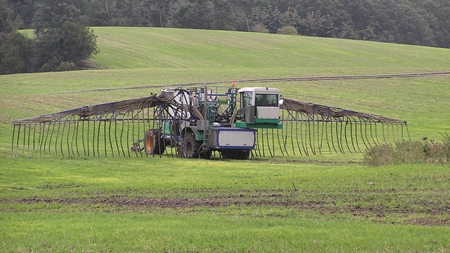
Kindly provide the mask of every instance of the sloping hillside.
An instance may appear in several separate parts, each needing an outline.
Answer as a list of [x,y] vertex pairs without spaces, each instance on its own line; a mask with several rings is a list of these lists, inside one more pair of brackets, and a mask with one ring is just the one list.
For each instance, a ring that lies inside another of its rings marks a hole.
[[[428,76],[415,78],[306,80],[267,82],[254,81],[256,79],[279,78],[300,78],[322,76],[335,76],[443,72],[450,71],[450,50],[435,48],[349,40],[270,34],[177,29],[110,27],[97,27],[93,30],[98,36],[99,54],[92,60],[97,64],[103,65],[106,69],[65,72],[7,75],[0,77],[2,92],[0,96],[0,123],[9,125],[12,120],[58,111],[83,105],[144,96],[165,86],[194,85],[204,82],[219,82],[214,86],[226,86],[234,81],[239,86],[270,86],[280,88],[285,97],[308,101],[408,120],[413,137],[418,138],[424,135],[439,137],[441,132],[449,132],[450,116],[446,108],[450,108],[448,97],[450,90],[450,75]],[[91,92],[87,91],[106,88],[125,89]],[[127,89],[144,85],[146,89]]]

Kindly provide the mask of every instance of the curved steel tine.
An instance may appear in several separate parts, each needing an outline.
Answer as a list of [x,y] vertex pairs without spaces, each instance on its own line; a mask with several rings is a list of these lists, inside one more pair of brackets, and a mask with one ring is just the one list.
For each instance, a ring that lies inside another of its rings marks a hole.
[[126,154],[128,157],[129,158],[131,157],[130,150],[128,147],[130,146],[129,140],[130,130],[129,132],[130,128],[129,126],[130,122],[129,116],[130,112],[129,111],[125,113],[124,116],[125,119],[124,124],[126,124],[126,128],[124,125],[124,131],[126,131],[125,136],[125,142],[126,148],[121,147],[125,150],[127,150]]
[[[380,122],[372,119],[368,119],[367,121],[369,125],[370,139],[368,136],[367,138],[368,144],[369,142],[369,146],[371,149],[374,145],[375,146],[379,145],[378,134],[378,129],[377,129]],[[373,132],[376,132],[375,137],[373,136]]]
[[[70,124],[74,124],[74,130],[73,130],[71,143],[73,156],[75,156],[75,149],[78,156],[79,158],[80,156],[78,146],[78,127],[79,122],[78,120],[74,121],[75,122]],[[71,117],[74,118],[75,118],[75,116]],[[73,146],[74,144],[75,148]]]
[[342,154],[345,154],[345,152],[343,144],[344,141],[343,130],[344,129],[343,124],[344,122],[341,117],[338,125],[339,131],[339,147],[341,151]]
[[66,122],[62,120],[61,119],[62,129],[61,133],[60,148],[61,154],[64,158],[64,153],[63,148],[64,144],[63,144],[66,133],[65,132],[66,126]]
[[115,123],[115,120],[113,114],[111,114],[111,119],[109,120],[108,133],[108,139],[112,157],[114,157],[114,151],[113,142],[111,138],[111,130],[113,122]]
[[[25,126],[28,126],[28,136],[26,137],[27,139],[27,157],[30,157],[34,155],[35,154],[30,153],[30,149],[31,135],[32,124],[31,123],[27,124],[29,123],[25,124]],[[53,131],[52,134],[53,136]],[[25,136],[24,137],[25,139]]]
[[288,144],[286,143],[290,143],[291,148],[293,156],[295,156],[296,155],[294,142],[294,138],[293,127],[294,129],[293,119],[289,122],[290,132],[286,131],[285,142],[287,145],[286,146],[286,150]]
[[[16,135],[15,137],[16,124],[13,124],[13,129],[11,143],[11,150],[12,156],[18,156],[18,154],[14,152],[14,150],[15,144],[14,146],[15,139]],[[19,138],[20,134],[19,132],[18,136]],[[19,125],[20,127],[20,124]]]
[[411,139],[409,131],[406,120],[404,123],[405,125],[406,130],[408,137],[408,138],[411,142]]
[[261,136],[261,140],[262,152],[264,158],[265,156],[265,151],[264,136],[264,132],[261,128],[261,131],[258,131],[259,136]]
[[119,123],[119,119],[118,121],[119,114],[117,114],[115,115],[114,126],[114,138],[115,136],[114,140],[116,145],[117,153],[118,157],[122,156],[121,155],[119,144],[119,139],[117,134],[119,133],[117,133],[119,126],[120,128]]
[[274,157],[276,156],[275,141],[274,133],[274,129],[273,128],[271,129],[270,130],[272,138],[272,144],[271,142],[272,146],[273,156]]
[[384,123],[382,121],[381,123],[382,131],[383,139],[383,143],[386,144],[387,144],[385,133],[384,127]]
[[[347,129],[347,128],[349,124],[348,116],[344,116],[345,120],[342,124],[344,124],[343,129],[344,127],[343,133],[344,131],[344,136],[343,140],[345,140],[346,147],[349,152],[352,153],[348,142]],[[342,134],[342,130],[341,128],[341,132]],[[344,147],[343,148],[345,151]],[[342,125],[341,126],[342,128]]]
[[[69,128],[67,138],[67,148],[69,151],[69,155],[70,157],[74,157],[75,155],[74,146],[73,144],[75,136],[75,129],[72,129],[73,121],[74,116],[73,116],[69,118]],[[70,139],[69,141],[69,137],[73,137]]]
[[69,122],[69,124],[71,131],[69,131],[71,139],[67,141],[69,147],[68,149],[72,150],[69,153],[72,158],[75,157],[75,150],[78,149],[78,148],[75,143],[76,141],[75,137],[77,134],[77,123],[78,121],[75,122],[74,117],[76,116],[71,116]]
[[[336,149],[335,144],[334,138],[335,139],[333,136],[334,129],[334,125],[337,124],[337,119],[334,119],[330,121],[330,138],[333,149],[335,153],[339,153]],[[331,148],[330,151],[331,153]]]
[[39,135],[38,139],[39,151],[39,156],[42,157],[42,150],[43,136],[44,134],[42,133],[46,130],[41,126],[44,124],[45,126],[45,123],[41,123],[39,125]]
[[300,133],[301,131],[300,137],[303,150],[306,156],[310,155],[309,154],[308,150],[305,146],[306,132],[305,127],[306,121],[305,117],[306,118],[305,114],[302,114],[302,118],[300,122]]
[[[131,131],[129,127],[128,130],[128,132],[131,132],[131,138],[128,134],[127,139],[127,149],[130,154],[131,154],[131,147],[133,142],[134,144],[135,132],[135,117],[139,115],[139,112],[136,112],[136,116],[135,113],[134,115],[135,111],[131,111]],[[138,156],[137,152],[132,152],[136,154],[135,155],[137,158]],[[132,143],[130,143],[130,138],[131,140]]]
[[[273,153],[271,148],[270,146],[269,131],[268,129],[265,129],[266,135],[267,133],[267,138],[266,138],[267,140],[268,150],[270,154],[271,157],[274,157],[274,153]],[[272,142],[273,144],[273,140],[272,138]]]
[[[144,119],[145,117],[143,108],[142,104],[143,102],[141,101],[139,106],[140,110],[138,114],[137,133],[137,137],[133,137],[136,138],[132,140],[134,144],[134,142],[139,140],[140,138],[140,134],[142,134],[141,128],[141,124],[144,124]],[[137,151],[133,151],[136,153],[137,156],[139,152],[140,157],[143,157],[142,153]],[[142,114],[142,119],[139,118],[141,114]],[[131,146],[127,148],[131,149]]]
[[[288,157],[289,155],[289,151],[288,153],[287,147],[288,129],[289,125],[286,125],[286,127],[283,124],[283,127],[281,128],[282,145],[281,150],[283,157],[285,152]],[[281,129],[277,129],[277,134],[279,134],[280,130]],[[281,117],[282,119],[283,117],[284,111],[283,110]],[[285,129],[285,127],[286,128],[286,132]],[[283,151],[284,149],[284,152]]]
[[[299,140],[299,134],[298,132],[299,128],[298,123],[299,125],[299,112],[296,112],[296,116],[294,120],[295,120],[295,137],[298,150],[300,154],[300,155],[304,155],[303,154],[300,147]],[[300,130],[300,135],[302,134]]]
[[102,123],[101,119],[98,118],[97,121],[98,125],[97,130],[97,137],[96,135],[97,139],[96,146],[97,153],[97,157],[100,157],[101,153],[100,155],[100,143],[101,127],[101,121]]
[[22,124],[19,124],[18,127],[17,135],[16,146],[16,151],[18,157],[19,154],[19,149],[20,135]]
[[87,156],[86,151],[85,133],[85,128],[86,120],[82,119],[84,120],[80,120],[82,121],[81,128],[81,139],[83,151],[84,156]]
[[394,141],[394,143],[397,143],[398,141],[396,137],[395,131],[394,127],[395,128],[396,123],[390,123],[392,131],[392,137]]
[[372,124],[372,122],[370,119],[360,118],[359,118],[361,123],[360,126],[360,136],[363,141],[364,145],[365,145],[366,149],[370,149],[372,146],[371,142],[367,135],[367,128],[370,128]]
[[[312,114],[310,120],[309,118],[307,123],[308,135],[309,145],[314,156],[315,155],[316,155],[314,144],[314,137],[315,133],[314,128],[314,119]],[[313,125],[311,132],[311,121]]]
[[[281,143],[279,136],[280,135],[279,132],[280,130],[272,130],[272,135],[274,131],[275,132],[276,132],[278,144],[280,151],[282,155],[283,156],[284,156],[283,145]],[[282,138],[283,140],[283,130],[281,130],[282,133],[281,132]]]
[[123,156],[125,157],[127,156],[127,152],[126,154],[124,146],[125,144],[126,146],[126,143],[124,144],[124,138],[127,139],[127,133],[125,133],[125,131],[127,127],[128,122],[127,115],[128,113],[126,112],[122,114],[122,124],[120,138],[120,144]]
[[325,120],[322,116],[322,118],[320,122],[318,122],[318,134],[321,135],[317,138],[319,138],[319,154],[322,154],[322,150],[323,144],[324,132]]
[[[360,153],[361,151],[359,147],[358,142],[357,128],[358,124],[355,118],[354,117],[350,117],[349,119],[351,122],[351,138],[353,150],[356,152],[354,153]],[[355,145],[356,142],[356,147]]]
[[329,153],[332,154],[332,150],[330,144],[330,139],[328,135],[328,127],[331,123],[329,119],[326,119],[324,123],[325,124],[324,129],[325,127],[325,137]]
[[96,147],[95,145],[96,141],[96,137],[97,129],[96,131],[97,120],[95,116],[93,116],[92,123],[93,128],[92,131],[92,156],[95,157],[96,155]]
[[[285,139],[284,141],[286,146],[285,147],[287,151],[287,146],[290,144],[292,151],[292,152],[295,157],[295,151],[293,139],[294,138],[293,131],[293,120],[295,119],[289,120],[288,119],[285,122],[287,122]],[[284,121],[283,123],[283,127],[284,127]],[[286,119],[287,118],[283,117],[284,118]],[[284,109],[283,112],[284,114]]]
[[23,135],[24,135],[22,147],[22,153],[26,152],[25,151],[25,149],[26,137],[25,139],[26,135],[26,123],[23,127]]

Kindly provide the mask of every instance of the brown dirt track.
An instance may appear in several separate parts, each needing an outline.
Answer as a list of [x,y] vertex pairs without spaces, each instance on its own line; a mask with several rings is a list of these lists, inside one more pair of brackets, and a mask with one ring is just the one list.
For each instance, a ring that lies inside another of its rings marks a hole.
[[[318,194],[306,192],[275,190],[264,190],[262,191],[242,191],[223,196],[210,192],[207,197],[163,197],[159,198],[149,197],[131,197],[124,193],[108,197],[102,196],[90,196],[82,198],[64,198],[50,199],[35,197],[25,199],[3,200],[0,203],[23,204],[31,205],[40,203],[66,205],[78,205],[83,210],[99,210],[105,212],[118,212],[122,211],[143,212],[148,212],[156,209],[191,210],[196,208],[213,210],[217,208],[233,206],[238,207],[286,207],[298,212],[305,211],[311,211],[326,215],[341,214],[349,214],[375,222],[388,223],[399,223],[432,226],[450,226],[450,202],[436,200],[432,201],[418,200],[411,199],[408,203],[393,204],[374,201],[364,201],[364,194],[356,196],[346,202],[342,202],[343,196],[323,193]],[[299,200],[299,195],[303,196],[303,200]],[[5,212],[14,210],[1,210]],[[193,195],[191,192],[185,195]],[[314,199],[322,199],[320,202]],[[304,196],[315,196],[309,197],[304,198]],[[171,193],[163,193],[167,195]]]

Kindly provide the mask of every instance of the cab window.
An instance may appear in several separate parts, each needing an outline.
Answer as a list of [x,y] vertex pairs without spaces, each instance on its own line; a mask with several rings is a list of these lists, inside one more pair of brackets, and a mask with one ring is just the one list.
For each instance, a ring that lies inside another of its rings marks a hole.
[[256,106],[277,106],[278,104],[278,95],[276,94],[256,94]]

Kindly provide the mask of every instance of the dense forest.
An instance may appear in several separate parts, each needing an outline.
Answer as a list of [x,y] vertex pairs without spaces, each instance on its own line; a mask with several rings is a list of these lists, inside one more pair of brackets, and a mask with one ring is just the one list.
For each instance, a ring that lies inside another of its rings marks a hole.
[[153,0],[68,0],[64,1],[48,0],[0,0],[0,35],[19,29],[35,28],[37,34],[43,31],[49,36],[48,28],[62,30],[64,22],[71,22],[72,28],[80,29],[93,26],[135,26],[188,28],[295,34],[313,36],[355,39],[450,48],[450,0],[444,0],[167,0],[163,1]]
[[[271,33],[276,33],[284,27],[293,26],[300,35],[359,39],[450,48],[450,0],[444,0],[167,0],[163,1],[153,0],[72,0],[76,8],[80,11],[82,23],[87,26],[148,26],[247,31],[267,31]],[[12,11],[11,19],[16,28],[32,28],[36,5],[40,0],[6,0],[7,5]]]

